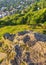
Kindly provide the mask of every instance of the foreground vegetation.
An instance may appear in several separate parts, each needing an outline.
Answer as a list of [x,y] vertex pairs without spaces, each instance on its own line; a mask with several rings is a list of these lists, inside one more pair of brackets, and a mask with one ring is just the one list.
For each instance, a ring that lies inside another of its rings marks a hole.
[[[16,65],[28,65],[26,64],[31,65],[30,62],[31,60],[33,63],[33,65],[34,65],[35,62],[36,64],[37,65],[41,65],[39,64],[43,65],[46,61],[46,6],[45,5],[46,1],[44,0],[45,3],[43,3],[43,1],[39,3],[35,3],[33,6],[26,9],[20,12],[20,14],[14,14],[9,16],[3,17],[5,18],[0,19],[0,51],[1,55],[0,53],[1,57],[0,55],[1,60],[0,58],[0,64],[3,65],[9,65],[9,64],[13,65],[15,64],[11,64],[15,62]],[[26,33],[25,32],[26,30],[30,30],[35,31],[33,32],[27,31],[30,33],[23,34]],[[20,32],[20,33],[20,36],[16,34],[18,32]],[[5,56],[3,55],[6,55],[5,58],[1,58],[3,57]],[[14,61],[11,63],[10,60]],[[24,33],[23,32],[21,32],[20,31],[25,31],[24,32]],[[35,32],[39,32],[37,33],[33,33]],[[6,34],[4,33],[8,33],[8,35]],[[40,33],[44,33],[42,34],[38,34]],[[42,6],[43,4],[44,6],[45,7]],[[22,33],[23,35],[21,35],[21,33]],[[18,62],[21,61],[21,63]],[[3,54],[4,52],[5,54]],[[13,34],[10,34],[11,33]],[[15,34],[17,35],[14,35]],[[27,61],[28,60],[30,61]]]
[[[0,64],[3,65],[16,65],[14,64],[19,65],[33,65],[31,64],[36,65],[34,64],[39,65],[45,65],[46,64],[45,60],[46,62],[46,35],[32,32],[30,31],[22,31],[24,32],[20,32],[16,34],[17,35],[11,34],[9,33],[7,37],[7,34],[3,34],[5,35],[3,36],[1,41],[0,42],[0,56],[1,60],[0,58]],[[28,28],[28,27],[27,26],[27,28]],[[22,29],[23,29],[23,28],[22,27]],[[10,31],[10,30],[9,29],[9,31]],[[14,35],[14,36],[13,37],[13,35]],[[20,61],[20,62],[19,63],[19,61]]]

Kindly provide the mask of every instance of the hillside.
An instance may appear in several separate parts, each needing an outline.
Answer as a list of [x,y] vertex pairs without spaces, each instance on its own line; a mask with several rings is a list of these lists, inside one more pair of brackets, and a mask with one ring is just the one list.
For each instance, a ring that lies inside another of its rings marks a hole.
[[[0,49],[2,49],[3,50],[1,54],[0,55],[2,54],[4,57],[4,59],[2,56],[2,59],[0,61],[1,64],[0,65],[35,65],[33,64],[38,65],[46,65],[46,35],[45,34],[41,34],[31,31],[22,31],[24,32],[19,32],[16,34],[11,34],[7,33],[3,35],[2,40],[2,42],[0,42],[1,43],[3,44],[1,46],[0,44]],[[1,58],[1,57],[0,56],[0,58]]]
[[[1,13],[4,14],[4,12],[6,17],[8,12],[8,16],[10,14],[19,13],[23,10],[29,7],[33,7],[36,9],[37,9],[37,5],[40,9],[45,8],[46,8],[46,0],[42,1],[44,0],[22,0],[24,1],[20,0],[0,0],[0,15]],[[35,6],[33,6],[33,5],[34,5]],[[3,16],[2,15],[2,17],[3,17]],[[36,8],[35,7],[36,6]]]
[[36,11],[32,11],[31,9],[25,13],[21,14],[23,13],[19,14],[14,14],[9,16],[3,17],[5,18],[0,19],[0,37],[5,33],[10,32],[11,33],[15,33],[26,30],[33,30],[37,32],[46,34],[46,8],[42,9]]
[[[0,65],[46,65],[46,0],[0,0]],[[16,9],[16,13],[15,11]],[[5,15],[6,14],[8,15]]]
[[39,23],[37,24],[44,23],[46,22],[46,8],[38,9],[38,6],[36,5],[33,6],[35,7],[29,7],[26,9],[21,11],[20,13],[7,16],[1,19],[0,20],[0,26],[3,25],[13,25],[26,24],[35,24]]

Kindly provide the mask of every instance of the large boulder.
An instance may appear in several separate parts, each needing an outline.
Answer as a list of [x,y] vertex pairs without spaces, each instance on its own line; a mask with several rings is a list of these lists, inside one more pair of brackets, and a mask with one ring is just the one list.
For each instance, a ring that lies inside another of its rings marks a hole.
[[44,34],[36,33],[34,34],[36,39],[38,40],[36,41],[41,41],[46,42],[46,35]]
[[4,39],[9,39],[7,40],[13,41],[15,36],[15,34],[5,33],[3,36]]

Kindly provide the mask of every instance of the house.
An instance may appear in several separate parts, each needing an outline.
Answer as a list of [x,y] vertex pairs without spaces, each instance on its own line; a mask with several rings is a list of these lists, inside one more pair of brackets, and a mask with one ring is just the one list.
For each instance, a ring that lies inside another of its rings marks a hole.
[[4,12],[2,12],[2,17],[6,16],[7,14]]
[[22,2],[21,0],[20,4],[24,4],[23,0]]
[[21,8],[21,5],[20,5],[16,8],[19,9]]
[[10,15],[10,12],[8,11],[4,12],[7,14],[5,15]]
[[2,12],[0,10],[0,18],[2,18]]
[[0,13],[0,18],[2,18],[2,15]]
[[3,11],[1,12],[0,10],[0,18],[2,18],[10,14],[9,13],[8,11],[4,12]]
[[38,7],[37,9],[39,10],[41,8]]
[[10,15],[15,13],[16,11],[17,13],[17,9],[13,8],[14,9],[10,11]]
[[7,9],[7,7],[3,7],[2,6],[1,11],[5,11],[3,10]]

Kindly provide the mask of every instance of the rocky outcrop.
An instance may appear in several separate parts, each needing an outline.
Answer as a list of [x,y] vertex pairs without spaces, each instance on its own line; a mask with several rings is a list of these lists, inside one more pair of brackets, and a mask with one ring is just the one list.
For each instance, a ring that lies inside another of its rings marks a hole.
[[[10,59],[10,63],[11,65],[46,65],[46,35],[45,34],[36,33],[32,31],[23,31],[23,32],[20,32],[13,36],[15,38],[12,40],[12,37],[11,37],[12,35],[4,35],[4,40],[5,38],[8,39],[8,41],[11,41],[12,42],[10,45],[13,47],[14,47],[11,49],[13,51],[13,48],[14,48],[14,50],[16,54],[15,54],[14,59]],[[11,38],[9,39],[9,37]],[[10,52],[9,55],[10,55]],[[6,37],[5,37],[6,36]],[[7,38],[8,37],[8,38]],[[5,41],[6,41],[6,40]],[[9,44],[9,43],[8,43]],[[9,65],[9,64],[8,65]]]
[[36,41],[41,41],[46,42],[46,35],[44,34],[36,33],[34,34],[36,39],[38,40]]
[[15,36],[15,34],[5,33],[3,36],[4,39],[9,39],[7,40],[13,41]]

